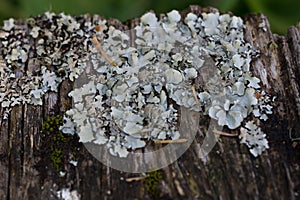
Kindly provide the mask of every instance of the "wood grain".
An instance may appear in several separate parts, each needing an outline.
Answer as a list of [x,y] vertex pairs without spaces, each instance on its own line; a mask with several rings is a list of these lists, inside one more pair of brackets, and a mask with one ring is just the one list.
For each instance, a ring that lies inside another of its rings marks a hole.
[[[288,199],[295,200],[300,198],[300,145],[298,140],[291,140],[289,133],[294,137],[300,137],[300,23],[290,28],[286,36],[281,36],[271,33],[267,19],[263,14],[251,14],[244,17],[246,41],[262,53],[251,64],[251,71],[262,80],[263,88],[273,96],[277,97],[275,109],[269,120],[261,124],[263,130],[267,133],[270,144],[270,149],[257,159],[250,155],[246,146],[239,145],[239,139],[223,137],[205,160],[199,152],[199,144],[196,139],[190,147],[178,161],[161,170],[163,177],[158,186],[158,199]],[[77,157],[78,163],[77,167],[65,163],[64,168],[66,175],[60,178],[51,167],[51,161],[43,159],[42,151],[45,147],[40,136],[42,123],[47,117],[63,113],[70,107],[72,102],[67,95],[72,88],[72,84],[66,80],[60,86],[58,93],[48,93],[44,98],[42,107],[26,105],[14,107],[8,120],[0,120],[0,199],[6,200],[25,199],[56,199],[56,191],[62,188],[70,188],[78,191],[82,199],[151,199],[155,198],[146,190],[144,180],[127,182],[126,178],[141,176],[141,175],[120,172],[103,165],[90,155],[81,143],[74,141],[69,144],[71,149],[76,146],[78,153]],[[130,30],[138,23],[138,19],[131,20],[123,24],[113,18],[107,22],[124,30]],[[203,8],[196,6],[192,6],[188,9],[181,12],[183,16],[191,11],[197,14],[204,12],[217,11],[213,8]],[[267,31],[262,30],[258,25],[263,19],[267,25]],[[100,16],[86,17],[85,20],[95,20]],[[1,115],[5,112],[0,108]]]

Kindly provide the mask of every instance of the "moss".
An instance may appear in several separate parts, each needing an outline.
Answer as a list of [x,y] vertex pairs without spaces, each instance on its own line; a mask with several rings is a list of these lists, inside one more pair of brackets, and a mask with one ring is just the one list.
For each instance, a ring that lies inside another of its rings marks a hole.
[[155,199],[159,198],[158,197],[158,186],[160,182],[162,179],[162,175],[160,171],[156,170],[155,171],[149,172],[147,173],[147,177],[145,179],[145,187],[147,192]]
[[64,164],[68,162],[71,156],[71,159],[76,159],[76,145],[72,145],[74,141],[75,137],[75,136],[67,134],[62,133],[59,129],[59,128],[63,123],[63,116],[59,115],[56,116],[50,117],[49,117],[43,122],[42,127],[42,133],[41,137],[43,144],[44,149],[43,158],[52,160],[51,161],[51,166],[57,173],[60,171],[64,170]]
[[59,171],[61,167],[62,163],[62,160],[63,154],[61,149],[54,149],[51,154],[51,160],[52,166],[55,170]]
[[43,132],[47,132],[47,133],[56,131],[59,132],[59,126],[63,125],[62,124],[63,116],[59,115],[51,117],[48,117],[46,121],[43,122],[42,126],[42,130]]

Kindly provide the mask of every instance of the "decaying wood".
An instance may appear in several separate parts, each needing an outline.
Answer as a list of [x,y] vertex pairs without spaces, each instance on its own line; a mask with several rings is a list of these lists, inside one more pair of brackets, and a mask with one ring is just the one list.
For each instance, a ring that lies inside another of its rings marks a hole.
[[[168,199],[300,199],[300,141],[291,139],[300,136],[300,24],[290,28],[286,36],[281,36],[271,33],[267,19],[263,14],[244,16],[246,40],[262,53],[251,63],[251,71],[262,80],[263,88],[272,95],[277,97],[275,109],[269,120],[261,125],[262,129],[267,133],[270,144],[270,149],[257,158],[250,155],[246,146],[240,145],[237,138],[229,137],[223,137],[208,156],[204,159],[199,152],[199,146],[196,140],[178,161],[161,170],[163,178],[159,183],[157,198]],[[70,188],[78,191],[82,199],[153,199],[152,195],[146,191],[144,179],[127,182],[134,177],[144,177],[141,175],[125,173],[106,167],[90,155],[84,147],[78,143],[79,153],[77,157],[78,163],[76,167],[66,162],[64,170],[68,173],[63,177],[59,177],[50,167],[51,161],[43,160],[43,155],[38,153],[44,148],[40,135],[42,122],[49,116],[65,112],[71,104],[71,100],[67,98],[67,93],[73,88],[69,81],[65,81],[61,85],[58,93],[48,93],[44,98],[43,107],[26,105],[14,107],[8,120],[0,122],[0,199],[56,199],[56,191],[62,188]],[[138,18],[122,24],[115,19],[108,22],[126,31],[132,28],[138,23]],[[201,8],[197,6],[192,6],[187,10],[183,11],[182,16],[191,11],[198,14],[204,11],[215,11],[211,8]],[[267,22],[267,32],[258,26],[263,21]],[[4,110],[0,108],[1,116]],[[229,134],[236,134],[234,131]]]

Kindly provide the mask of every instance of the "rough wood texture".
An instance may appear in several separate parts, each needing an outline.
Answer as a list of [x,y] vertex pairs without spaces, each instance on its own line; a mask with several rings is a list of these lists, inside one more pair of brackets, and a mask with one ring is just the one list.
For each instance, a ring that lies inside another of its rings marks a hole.
[[[253,60],[251,70],[263,81],[263,86],[268,92],[277,97],[275,112],[266,123],[262,124],[263,129],[267,132],[270,145],[270,149],[257,159],[249,154],[247,147],[240,145],[238,139],[223,137],[221,142],[217,144],[204,163],[200,158],[196,140],[184,155],[176,162],[160,171],[163,177],[158,186],[158,194],[155,198],[164,199],[289,199],[294,200],[300,198],[300,142],[289,137],[300,137],[300,38],[300,24],[290,28],[286,36],[280,36],[271,33],[268,22],[263,14],[244,16],[246,41],[250,43],[261,52],[261,56]],[[40,135],[42,122],[49,116],[65,112],[70,104],[67,94],[72,87],[66,80],[60,87],[59,93],[50,93],[44,96],[44,107],[30,106],[20,106],[13,108],[9,120],[0,122],[0,199],[56,199],[56,191],[61,188],[70,188],[78,191],[82,199],[154,199],[153,195],[146,191],[144,180],[127,182],[126,178],[140,176],[136,174],[123,173],[106,167],[91,156],[82,145],[73,141],[71,145],[75,144],[79,147],[77,158],[79,166],[75,167],[66,162],[64,168],[67,173],[64,177],[60,177],[51,168],[51,161],[42,158],[46,155],[41,154],[45,144],[43,142]],[[115,20],[110,20],[110,23],[127,30],[135,26],[138,21],[135,19],[123,24]],[[209,8],[204,9],[197,6],[191,6],[188,10],[182,11],[183,15],[188,12],[200,13],[204,11],[208,12],[215,9]],[[263,31],[258,25],[263,20],[267,21],[267,31]],[[1,116],[4,110],[0,108]]]

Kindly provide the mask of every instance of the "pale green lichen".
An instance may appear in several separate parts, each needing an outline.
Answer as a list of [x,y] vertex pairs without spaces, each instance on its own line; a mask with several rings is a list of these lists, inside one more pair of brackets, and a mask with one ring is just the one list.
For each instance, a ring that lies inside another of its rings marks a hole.
[[262,153],[265,150],[269,148],[268,142],[266,138],[266,134],[263,133],[260,128],[256,125],[254,121],[250,121],[246,123],[245,127],[241,127],[240,132],[241,130],[241,133],[239,137],[241,139],[241,143],[242,143],[246,144],[249,148],[251,153],[254,157],[256,157]]
[[[255,94],[258,90],[260,80],[250,73],[250,63],[253,56],[258,54],[250,44],[244,41],[243,32],[243,22],[241,18],[217,13],[204,13],[199,16],[189,13],[182,24],[180,14],[176,11],[171,11],[167,16],[160,20],[152,13],[147,13],[141,17],[141,23],[135,27],[136,35],[135,43],[137,47],[129,46],[129,34],[118,30],[112,27],[102,27],[107,31],[105,40],[100,34],[103,51],[119,66],[111,68],[103,55],[92,56],[93,70],[99,73],[96,77],[94,73],[86,73],[89,82],[74,90],[69,95],[74,99],[75,107],[67,112],[67,116],[73,121],[82,142],[93,142],[99,144],[106,144],[112,155],[127,156],[130,150],[144,147],[147,140],[160,139],[176,139],[180,137],[176,124],[178,124],[177,111],[167,99],[172,99],[177,105],[186,107],[192,110],[204,113],[217,120],[220,126],[226,126],[231,129],[235,129],[242,125],[243,120],[249,116],[258,103]],[[203,75],[204,82],[203,89],[194,87],[193,82]],[[215,71],[205,76],[207,72],[201,68]],[[214,64],[207,64],[212,57],[214,57]],[[258,116],[260,112],[256,111],[254,115]],[[120,134],[114,134],[116,129]]]
[[[212,13],[204,13],[197,15],[189,12],[183,20],[178,11],[173,10],[160,20],[154,13],[146,13],[141,18],[141,22],[132,31],[136,33],[135,41],[130,41],[131,32],[123,32],[101,20],[81,24],[77,19],[65,14],[56,15],[48,12],[41,16],[28,20],[28,27],[29,31],[20,33],[20,39],[13,36],[15,30],[21,30],[22,26],[12,19],[5,21],[4,26],[0,33],[0,52],[1,58],[0,78],[0,102],[2,107],[8,108],[22,104],[42,105],[43,95],[50,91],[56,92],[60,83],[64,80],[76,81],[75,85],[80,85],[68,94],[74,100],[74,107],[68,111],[64,117],[65,124],[59,129],[63,132],[71,134],[78,133],[81,142],[94,142],[95,144],[106,145],[112,155],[126,157],[130,151],[146,146],[148,140],[177,139],[181,136],[178,129],[178,105],[198,112],[202,112],[217,120],[220,125],[233,129],[237,128],[242,125],[245,118],[253,116],[263,120],[267,120],[267,115],[272,113],[271,101],[265,93],[261,92],[259,79],[250,73],[250,64],[252,57],[259,53],[248,43],[244,39],[243,32],[244,26],[242,18],[216,12]],[[102,53],[90,42],[95,34],[101,42]],[[26,72],[25,65],[30,60],[30,66],[39,66],[34,71]],[[113,68],[107,60],[107,56],[115,63]],[[259,92],[264,96],[257,100],[255,94]],[[96,25],[102,25],[98,33],[94,29]],[[61,155],[60,150],[56,149],[53,155]],[[37,44],[34,50],[30,45],[33,41]],[[53,162],[61,163],[59,159],[52,158]],[[50,126],[48,132],[53,132],[54,128]],[[258,27],[265,28],[263,23]],[[89,80],[83,81],[82,76]],[[135,43],[132,47],[129,42]]]

